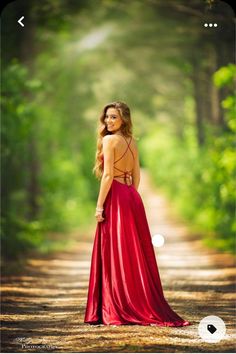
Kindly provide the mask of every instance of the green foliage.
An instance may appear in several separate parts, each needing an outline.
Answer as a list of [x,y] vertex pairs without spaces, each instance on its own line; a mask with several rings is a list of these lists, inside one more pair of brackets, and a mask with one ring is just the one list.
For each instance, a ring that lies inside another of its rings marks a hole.
[[[20,64],[17,60],[13,60],[3,72],[2,79],[2,112],[3,114],[1,136],[2,146],[1,152],[2,174],[2,210],[1,227],[2,245],[6,255],[11,256],[15,254],[20,245],[24,249],[35,244],[35,238],[30,238],[35,236],[38,231],[35,222],[27,223],[26,216],[28,211],[27,204],[27,192],[26,188],[28,176],[27,164],[28,162],[28,148],[36,114],[35,104],[32,100],[32,94],[37,92],[40,88],[41,84],[39,80],[31,79],[29,77],[27,68]],[[24,233],[26,229],[28,233],[28,239]]]
[[233,87],[234,82],[235,84],[236,72],[236,67],[234,64],[230,64],[227,66],[221,67],[213,76],[213,80],[215,85],[219,88],[226,86]]
[[[181,142],[174,136],[169,134],[169,130],[159,126],[144,138],[140,146],[141,148],[143,159],[152,172],[155,182],[162,190],[166,192],[171,200],[175,205],[177,209],[189,222],[191,226],[200,232],[204,232],[203,240],[208,246],[218,248],[225,251],[234,252],[236,227],[235,212],[236,188],[235,180],[236,174],[235,131],[235,105],[234,103],[235,97],[230,95],[222,102],[222,106],[225,110],[225,116],[228,126],[228,130],[222,132],[216,136],[209,134],[207,138],[207,145],[200,147],[197,146],[194,136],[194,126],[185,129],[185,139]],[[223,81],[218,83],[221,87],[226,84],[230,88],[233,82],[235,73],[235,69],[231,64],[228,67],[219,69],[214,76],[219,78],[219,72]],[[227,79],[221,75],[228,72]]]
[[[91,187],[91,177],[87,178],[92,168],[94,147],[91,143],[86,142],[83,149],[77,151],[71,143],[73,137],[83,145],[82,134],[75,135],[69,130],[64,129],[65,122],[63,115],[59,116],[54,115],[49,105],[39,105],[45,96],[41,94],[43,88],[47,94],[47,85],[43,85],[41,81],[29,75],[27,68],[15,59],[4,69],[2,97],[2,109],[4,117],[2,124],[2,164],[3,168],[2,179],[2,205],[1,232],[3,257],[16,257],[27,250],[35,248],[45,251],[49,248],[54,248],[65,243],[63,239],[53,243],[48,239],[49,232],[66,232],[89,223],[94,210],[94,198],[95,192]],[[89,149],[91,154],[89,160],[88,156]]]
[[79,225],[82,225],[87,221],[93,210],[93,205],[90,194],[90,188],[89,181],[82,175],[82,171],[80,169],[80,160],[59,152],[57,152],[56,156],[50,157],[45,161],[40,178],[40,181],[43,188],[40,200],[41,211],[40,216],[47,223],[49,230],[60,231],[65,231]]
[[236,97],[235,93],[236,71],[236,65],[232,64],[228,64],[230,65],[220,68],[218,71],[217,70],[213,76],[213,81],[216,86],[220,88],[224,88],[225,87],[227,88],[229,93],[227,97],[221,102],[221,104],[225,112],[225,118],[226,118],[229,129],[233,134],[236,133]]

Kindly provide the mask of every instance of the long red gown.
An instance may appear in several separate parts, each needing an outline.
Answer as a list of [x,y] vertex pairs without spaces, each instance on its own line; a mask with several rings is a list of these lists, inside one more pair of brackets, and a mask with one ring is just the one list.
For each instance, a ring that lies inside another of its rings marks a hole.
[[124,184],[114,179],[105,201],[103,215],[106,220],[97,223],[92,254],[87,302],[84,323],[112,325],[133,325],[184,326],[193,324],[186,321],[171,309],[164,296],[148,224],[143,203],[140,195],[133,185]]

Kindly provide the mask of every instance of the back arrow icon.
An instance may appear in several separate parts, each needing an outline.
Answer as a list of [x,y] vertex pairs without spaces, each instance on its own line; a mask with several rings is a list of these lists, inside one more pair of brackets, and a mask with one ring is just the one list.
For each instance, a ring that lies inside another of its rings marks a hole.
[[25,18],[24,17],[23,15],[18,21],[19,24],[23,27],[24,27],[24,25],[21,21]]

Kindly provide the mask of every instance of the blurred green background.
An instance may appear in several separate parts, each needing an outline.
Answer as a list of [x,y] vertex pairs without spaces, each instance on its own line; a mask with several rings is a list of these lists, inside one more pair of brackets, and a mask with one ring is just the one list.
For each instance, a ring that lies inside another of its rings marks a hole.
[[[236,170],[235,137],[236,128],[235,111],[234,18],[233,11],[225,2],[198,0],[160,0],[126,1],[58,0],[26,1],[18,0],[4,8],[1,18],[2,64],[2,118],[1,133],[2,197],[1,220],[2,254],[4,258],[17,258],[33,249],[43,253],[64,248],[70,241],[69,235],[74,232],[85,233],[94,223],[94,213],[99,185],[92,172],[96,147],[96,131],[98,118],[104,105],[111,101],[121,100],[129,105],[140,152],[141,165],[149,170],[155,184],[164,193],[193,230],[199,232],[207,246],[234,253],[236,224],[235,215],[235,174]],[[25,27],[21,27],[16,21],[23,15]],[[205,27],[203,23],[213,23],[212,27]]]

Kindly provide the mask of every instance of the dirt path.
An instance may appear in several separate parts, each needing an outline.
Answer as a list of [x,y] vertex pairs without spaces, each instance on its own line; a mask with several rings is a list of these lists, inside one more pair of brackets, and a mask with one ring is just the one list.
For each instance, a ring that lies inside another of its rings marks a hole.
[[[87,297],[87,291],[90,263],[95,226],[95,222],[92,226],[89,235],[75,238],[75,243],[71,250],[43,257],[35,256],[28,259],[26,266],[18,273],[2,277],[2,352],[183,352],[236,352],[235,315],[235,265],[233,256],[209,250],[202,246],[199,237],[190,234],[180,219],[179,221],[170,206],[162,196],[151,185],[147,174],[142,170],[142,180],[139,191],[143,199],[152,235],[160,232],[165,238],[164,246],[155,250],[165,296],[170,305],[179,315],[193,323],[193,326],[181,327],[125,326],[91,326],[83,323],[84,314]],[[198,335],[198,325],[202,318],[209,315],[216,315],[223,319],[226,325],[226,338],[215,344],[204,343]]]

